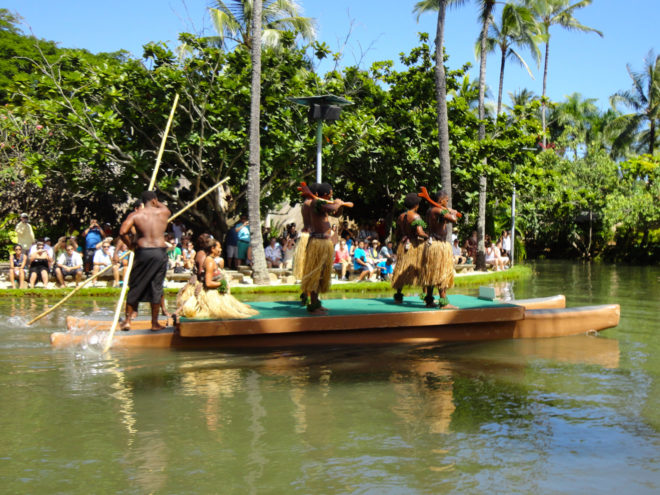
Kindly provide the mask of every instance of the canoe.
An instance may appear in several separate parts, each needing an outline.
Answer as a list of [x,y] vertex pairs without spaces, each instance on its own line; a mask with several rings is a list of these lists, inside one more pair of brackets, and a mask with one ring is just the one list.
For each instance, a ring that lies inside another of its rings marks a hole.
[[[249,304],[260,312],[258,316],[242,320],[199,319],[179,318],[161,331],[149,331],[149,319],[136,319],[130,332],[117,331],[114,335],[112,347],[201,348],[259,348],[309,346],[396,344],[418,344],[505,339],[547,338],[596,332],[619,325],[620,307],[615,304],[571,308],[566,308],[564,296],[508,302],[485,300],[465,295],[450,295],[449,300],[459,309],[443,310],[426,308],[420,298],[406,298],[402,304],[395,304],[391,298],[371,299],[332,299],[323,301],[329,311],[327,315],[311,315],[295,301],[257,302]],[[51,335],[51,345],[58,347],[77,345],[102,338],[111,323],[103,319],[85,319],[70,317],[66,319],[68,332],[56,332]]]

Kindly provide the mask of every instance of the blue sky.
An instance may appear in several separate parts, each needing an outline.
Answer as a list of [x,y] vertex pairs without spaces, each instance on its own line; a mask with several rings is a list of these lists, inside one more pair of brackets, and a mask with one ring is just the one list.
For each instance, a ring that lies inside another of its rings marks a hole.
[[[660,52],[657,23],[660,18],[660,0],[594,0],[592,5],[578,11],[576,15],[580,22],[603,32],[604,38],[592,33],[568,32],[556,26],[551,32],[548,86],[548,94],[554,101],[562,101],[569,93],[578,92],[584,97],[597,98],[600,108],[607,108],[609,96],[617,91],[631,89],[631,81],[626,70],[626,64],[630,64],[633,70],[641,70],[648,51]],[[85,48],[93,52],[125,49],[139,58],[142,45],[150,41],[166,41],[175,45],[178,32],[212,32],[207,10],[213,0],[116,0],[109,2],[74,0],[5,0],[1,6],[22,15],[24,22],[23,30],[38,37],[56,41],[63,47]],[[298,0],[307,16],[317,20],[317,40],[326,42],[334,51],[343,51],[342,65],[360,64],[364,68],[379,60],[398,60],[400,52],[407,52],[418,44],[417,33],[422,31],[434,36],[436,17],[433,13],[424,14],[418,22],[412,12],[416,0]],[[479,31],[475,1],[448,12],[445,39],[450,68],[457,68],[466,62],[473,62],[472,78],[477,79],[474,44]],[[526,88],[540,95],[542,90],[542,68],[533,68],[535,79],[531,79],[525,70],[508,61],[504,85],[504,103],[508,102],[507,93]],[[491,99],[496,98],[499,74],[499,55],[489,56],[487,81],[491,91]]]

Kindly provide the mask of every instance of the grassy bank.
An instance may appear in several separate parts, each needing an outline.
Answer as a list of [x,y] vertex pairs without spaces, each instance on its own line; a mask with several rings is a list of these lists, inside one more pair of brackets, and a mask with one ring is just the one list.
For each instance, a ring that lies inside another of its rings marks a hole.
[[[455,287],[464,287],[482,285],[496,282],[529,278],[533,275],[531,267],[519,265],[505,271],[469,274],[455,277]],[[0,297],[36,297],[63,298],[74,289],[50,289],[36,288],[34,289],[8,289],[0,290]],[[244,286],[236,286],[231,289],[233,295],[244,294],[291,294],[300,292],[300,285]],[[366,282],[362,283],[348,282],[350,283],[334,284],[331,289],[332,292],[348,293],[353,292],[381,292],[390,290],[390,282]],[[121,290],[117,288],[83,288],[74,297],[90,297],[117,296]],[[169,296],[178,293],[179,288],[166,288],[165,293]]]

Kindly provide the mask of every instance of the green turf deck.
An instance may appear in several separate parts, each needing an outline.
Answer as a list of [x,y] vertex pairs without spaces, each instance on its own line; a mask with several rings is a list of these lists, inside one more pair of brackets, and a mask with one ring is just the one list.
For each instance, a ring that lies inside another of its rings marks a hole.
[[[337,316],[417,312],[422,311],[440,311],[436,308],[426,308],[424,302],[418,297],[405,297],[403,304],[395,304],[393,298],[365,299],[360,298],[354,299],[329,299],[321,301],[328,310],[328,316]],[[260,313],[250,319],[260,319],[285,318],[313,316],[298,301],[275,301],[271,302],[252,302],[248,304]],[[475,297],[463,295],[449,295],[450,303],[462,310],[467,310],[481,308],[498,308],[515,307],[515,305],[495,301],[483,300]],[[181,317],[181,321],[198,321],[201,319],[192,319]]]

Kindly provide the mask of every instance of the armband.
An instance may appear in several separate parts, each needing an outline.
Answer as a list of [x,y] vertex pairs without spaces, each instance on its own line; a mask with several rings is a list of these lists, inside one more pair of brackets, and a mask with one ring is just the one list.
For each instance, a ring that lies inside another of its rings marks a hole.
[[419,218],[418,218],[411,223],[411,226],[414,227],[420,226],[424,229],[427,228],[427,224],[423,219]]
[[222,279],[218,288],[217,289],[220,294],[226,294],[228,291],[228,284],[226,279]]

